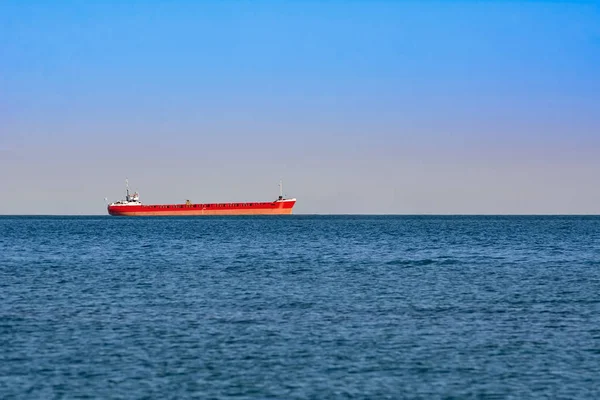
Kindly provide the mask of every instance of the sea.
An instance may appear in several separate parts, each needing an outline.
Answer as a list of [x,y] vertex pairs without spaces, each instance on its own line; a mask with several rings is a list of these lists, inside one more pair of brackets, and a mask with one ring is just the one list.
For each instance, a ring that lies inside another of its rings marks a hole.
[[336,216],[294,215],[288,216],[194,217],[126,217],[0,216],[0,399],[453,399],[600,399],[600,216]]

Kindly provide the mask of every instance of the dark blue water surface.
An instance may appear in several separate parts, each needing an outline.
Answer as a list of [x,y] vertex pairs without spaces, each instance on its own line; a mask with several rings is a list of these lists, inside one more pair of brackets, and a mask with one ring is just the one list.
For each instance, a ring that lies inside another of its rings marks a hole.
[[600,217],[476,217],[284,216],[270,217],[130,218],[120,217],[0,217],[0,398],[276,398],[281,399],[378,398],[600,398]]

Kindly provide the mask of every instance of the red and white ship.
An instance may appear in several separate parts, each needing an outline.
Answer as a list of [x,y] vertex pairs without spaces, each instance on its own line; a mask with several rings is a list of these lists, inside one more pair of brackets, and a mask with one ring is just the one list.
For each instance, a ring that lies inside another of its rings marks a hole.
[[287,199],[283,198],[283,189],[281,181],[280,184],[280,195],[277,200],[269,202],[246,202],[224,203],[193,203],[188,200],[182,204],[172,204],[150,205],[143,204],[140,200],[137,192],[130,196],[128,182],[126,186],[126,195],[125,199],[109,204],[107,207],[109,214],[115,216],[199,216],[222,215],[277,215],[292,214],[292,209],[296,202],[295,198]]

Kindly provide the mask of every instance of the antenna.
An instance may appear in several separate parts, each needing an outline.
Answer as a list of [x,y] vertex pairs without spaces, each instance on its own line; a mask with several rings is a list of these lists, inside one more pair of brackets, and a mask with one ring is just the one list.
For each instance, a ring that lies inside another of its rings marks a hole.
[[125,183],[126,181],[126,186],[127,196],[129,196],[129,187],[128,180],[126,177]]

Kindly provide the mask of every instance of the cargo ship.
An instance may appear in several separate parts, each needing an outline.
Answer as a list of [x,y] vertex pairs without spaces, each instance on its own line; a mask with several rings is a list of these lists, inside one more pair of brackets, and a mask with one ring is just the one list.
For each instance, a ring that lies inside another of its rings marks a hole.
[[125,199],[107,205],[108,214],[115,216],[199,216],[222,215],[279,215],[292,214],[292,209],[296,202],[295,198],[287,199],[283,197],[283,187],[282,182],[279,183],[280,189],[280,195],[275,201],[259,202],[210,203],[193,203],[189,200],[181,204],[164,204],[148,205],[141,202],[137,190],[131,196],[128,183],[126,180],[126,194]]

